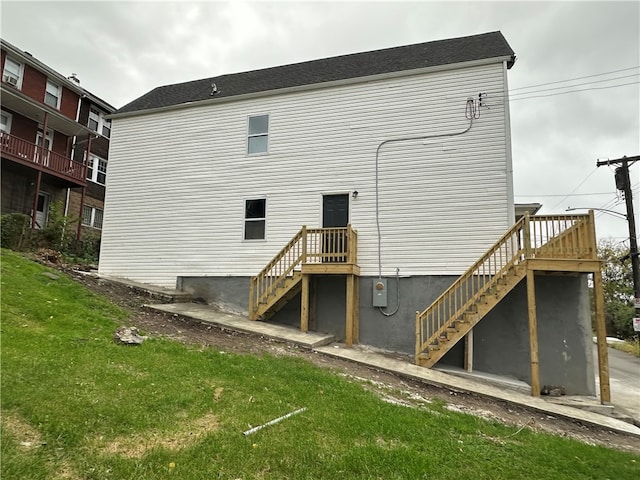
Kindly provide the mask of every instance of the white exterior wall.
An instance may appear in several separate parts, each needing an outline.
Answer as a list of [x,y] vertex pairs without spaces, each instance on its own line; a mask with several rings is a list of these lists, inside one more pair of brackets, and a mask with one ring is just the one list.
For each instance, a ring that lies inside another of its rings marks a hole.
[[[375,151],[381,141],[401,137],[452,133],[466,130],[465,101],[481,92],[488,93],[486,105],[468,133],[455,137],[392,143],[382,147],[379,164],[379,208],[382,237],[382,275],[395,275],[396,266],[402,275],[461,274],[510,227],[513,207],[507,124],[504,100],[505,80],[502,63],[291,93],[114,119],[113,123],[99,273],[174,288],[177,276],[247,276],[256,274],[304,224],[310,227],[322,226],[322,194],[360,192],[350,205],[350,223],[359,232],[358,259],[362,275],[378,275],[375,197]],[[267,240],[243,241],[244,199],[267,197]],[[269,154],[246,156],[248,115],[269,114]]]

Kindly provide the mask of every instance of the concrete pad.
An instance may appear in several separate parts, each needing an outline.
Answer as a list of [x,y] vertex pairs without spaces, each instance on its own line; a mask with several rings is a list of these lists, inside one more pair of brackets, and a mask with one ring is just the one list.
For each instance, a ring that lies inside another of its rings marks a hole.
[[245,317],[216,310],[212,306],[190,303],[174,303],[170,304],[146,305],[150,309],[179,315],[195,319],[200,321],[225,327],[233,330],[260,335],[296,344],[303,347],[311,349],[332,343],[335,339],[333,335],[311,332],[305,333],[296,328],[256,321],[250,321]]
[[524,406],[550,415],[563,417],[607,428],[614,431],[640,436],[640,428],[620,420],[608,417],[600,414],[550,402],[538,397],[534,397],[508,389],[500,388],[477,381],[452,375],[439,371],[392,359],[370,351],[364,351],[356,347],[348,348],[338,344],[330,346],[325,346],[314,348],[316,352],[343,359],[349,360],[420,381],[458,391],[473,393]]
[[141,292],[160,299],[161,301],[174,302],[187,302],[191,300],[191,294],[181,291],[133,281],[128,279],[103,275],[95,275],[99,278],[106,281],[123,284],[134,290]]

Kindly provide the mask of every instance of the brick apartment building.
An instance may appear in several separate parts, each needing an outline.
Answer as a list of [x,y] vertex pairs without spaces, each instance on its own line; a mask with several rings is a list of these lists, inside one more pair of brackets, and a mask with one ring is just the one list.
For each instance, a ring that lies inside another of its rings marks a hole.
[[116,110],[111,105],[81,87],[74,73],[66,78],[29,54],[0,38],[2,79],[1,87],[0,145],[1,149],[1,213],[22,213],[30,216],[32,228],[39,229],[47,224],[50,205],[60,201],[64,214],[77,221],[76,234],[78,239],[101,234],[111,122],[104,117]]

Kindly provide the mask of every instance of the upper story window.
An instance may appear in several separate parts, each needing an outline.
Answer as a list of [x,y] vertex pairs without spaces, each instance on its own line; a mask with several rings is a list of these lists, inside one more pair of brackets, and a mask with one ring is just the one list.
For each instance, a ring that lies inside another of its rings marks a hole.
[[88,127],[93,130],[99,133],[108,138],[110,137],[111,127],[111,120],[104,119],[104,114],[98,110],[94,108],[90,108],[89,114]]
[[87,179],[96,183],[103,185],[106,183],[107,161],[95,155],[90,154],[87,164]]
[[12,115],[4,111],[0,111],[0,131],[8,133],[10,133],[11,129]]
[[55,108],[59,108],[60,103],[61,91],[60,86],[56,84],[49,80],[47,80],[45,96],[45,103]]
[[268,139],[269,115],[259,115],[257,116],[250,116],[248,124],[248,142],[247,153],[250,155],[255,154],[268,153]]
[[10,84],[15,86],[19,88],[21,87],[22,74],[23,70],[22,65],[18,62],[7,56],[5,59],[4,70],[3,69],[2,81]]

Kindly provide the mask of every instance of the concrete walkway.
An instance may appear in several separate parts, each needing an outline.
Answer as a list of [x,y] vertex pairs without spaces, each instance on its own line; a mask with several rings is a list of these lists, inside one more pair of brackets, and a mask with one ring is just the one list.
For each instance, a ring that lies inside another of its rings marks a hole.
[[[296,328],[249,320],[245,317],[218,311],[211,306],[188,303],[172,303],[174,304],[146,305],[151,309],[183,316],[242,332],[261,335],[296,344],[326,355],[355,362],[395,374],[430,384],[444,387],[459,391],[472,393],[530,408],[553,416],[564,417],[595,425],[619,432],[640,436],[640,429],[630,423],[598,413],[557,403],[555,400],[533,397],[514,388],[507,388],[495,385],[495,378],[483,381],[481,375],[470,378],[437,370],[420,367],[408,362],[397,360],[368,349],[359,347],[347,348],[343,345],[334,343],[334,336],[312,332],[304,333]],[[599,407],[592,401],[585,401],[583,406]]]

